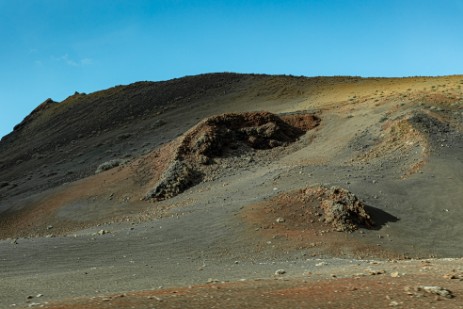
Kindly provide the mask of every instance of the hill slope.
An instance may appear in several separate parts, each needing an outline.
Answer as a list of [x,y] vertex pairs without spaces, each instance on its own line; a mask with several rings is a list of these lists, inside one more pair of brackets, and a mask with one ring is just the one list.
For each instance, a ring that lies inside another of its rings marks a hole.
[[[463,251],[459,236],[463,231],[460,219],[463,214],[463,93],[463,76],[398,78],[318,77],[314,78],[222,73],[187,77],[163,82],[141,82],[88,94],[75,94],[60,103],[48,100],[41,104],[0,143],[0,239],[0,249],[3,265],[2,276],[10,280],[1,289],[10,291],[23,285],[33,273],[36,277],[34,288],[50,284],[49,274],[67,281],[69,286],[58,294],[47,289],[50,299],[92,294],[110,276],[121,276],[103,292],[112,292],[152,288],[154,279],[159,286],[178,286],[201,283],[219,273],[225,280],[238,280],[242,276],[259,277],[268,274],[268,265],[291,260],[302,268],[310,258],[360,258],[459,257]],[[96,268],[93,284],[81,285],[80,273]],[[77,255],[79,262],[63,262]],[[3,302],[19,301],[12,295]],[[128,274],[140,274],[137,278],[127,279]],[[136,262],[127,266],[127,257]],[[20,274],[8,271],[20,268]]]

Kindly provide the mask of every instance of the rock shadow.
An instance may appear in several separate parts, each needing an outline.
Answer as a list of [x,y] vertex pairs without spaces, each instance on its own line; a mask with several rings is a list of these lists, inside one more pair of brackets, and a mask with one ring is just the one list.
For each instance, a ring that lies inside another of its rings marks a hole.
[[375,230],[379,230],[384,227],[387,223],[392,222],[396,222],[400,220],[399,218],[384,211],[378,208],[367,205],[364,206],[365,211],[369,214],[371,218],[374,223],[374,225],[370,227],[368,227],[368,229]]

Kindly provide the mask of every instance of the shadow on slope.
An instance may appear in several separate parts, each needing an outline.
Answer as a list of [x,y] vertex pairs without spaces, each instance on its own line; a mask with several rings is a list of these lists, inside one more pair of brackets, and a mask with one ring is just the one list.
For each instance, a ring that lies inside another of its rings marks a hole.
[[364,205],[364,207],[365,211],[369,214],[374,223],[375,224],[369,228],[375,230],[379,230],[381,229],[389,223],[392,222],[396,222],[400,220],[399,218],[384,211],[378,208],[371,206],[367,205]]

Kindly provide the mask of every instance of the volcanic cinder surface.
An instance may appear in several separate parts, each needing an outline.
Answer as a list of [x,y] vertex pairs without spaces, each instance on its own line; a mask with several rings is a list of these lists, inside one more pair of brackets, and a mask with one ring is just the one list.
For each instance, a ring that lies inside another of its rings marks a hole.
[[463,308],[463,223],[463,76],[396,78],[320,77],[315,78],[221,73],[186,77],[163,82],[141,82],[88,94],[76,93],[60,103],[47,99],[0,141],[0,308],[10,308],[294,308]]

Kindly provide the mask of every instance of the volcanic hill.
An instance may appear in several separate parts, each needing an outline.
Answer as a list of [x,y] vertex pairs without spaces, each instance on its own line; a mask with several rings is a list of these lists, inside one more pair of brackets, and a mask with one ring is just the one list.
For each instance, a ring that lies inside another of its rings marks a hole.
[[[331,307],[351,305],[353,275],[372,265],[383,265],[378,274],[399,282],[397,301],[384,294],[375,280],[357,287],[363,291],[370,286],[386,300],[377,304],[376,308],[387,308],[393,304],[423,305],[431,302],[439,308],[457,308],[463,289],[452,283],[452,298],[418,286],[407,294],[402,288],[420,280],[434,280],[438,273],[453,267],[455,279],[462,264],[463,198],[463,76],[388,78],[275,76],[250,74],[217,73],[186,77],[160,82],[140,82],[87,94],[77,92],[60,103],[48,98],[0,141],[0,290],[7,291],[0,298],[0,306],[26,307],[35,303],[51,308],[102,308],[106,306],[149,308],[154,299],[161,308],[218,306],[223,308],[240,306],[259,307],[267,302],[253,298],[258,288],[279,308],[286,305],[272,297],[282,291],[289,303],[302,307],[306,300],[297,296],[300,290],[316,294],[317,286],[312,275],[317,273],[322,288],[330,291],[329,280],[344,294],[327,299],[321,294],[308,305]],[[427,259],[438,266],[420,278],[419,262],[410,262],[411,258]],[[372,307],[373,298],[363,293],[355,304]],[[220,290],[221,283],[228,292],[202,290],[213,286]],[[236,301],[219,300],[227,293]],[[303,287],[298,283],[301,276],[309,283]],[[219,299],[204,301],[204,293]],[[263,281],[239,283],[244,278]],[[437,258],[452,258],[450,265]],[[287,283],[267,280],[287,278]],[[165,288],[149,292],[158,285]]]

